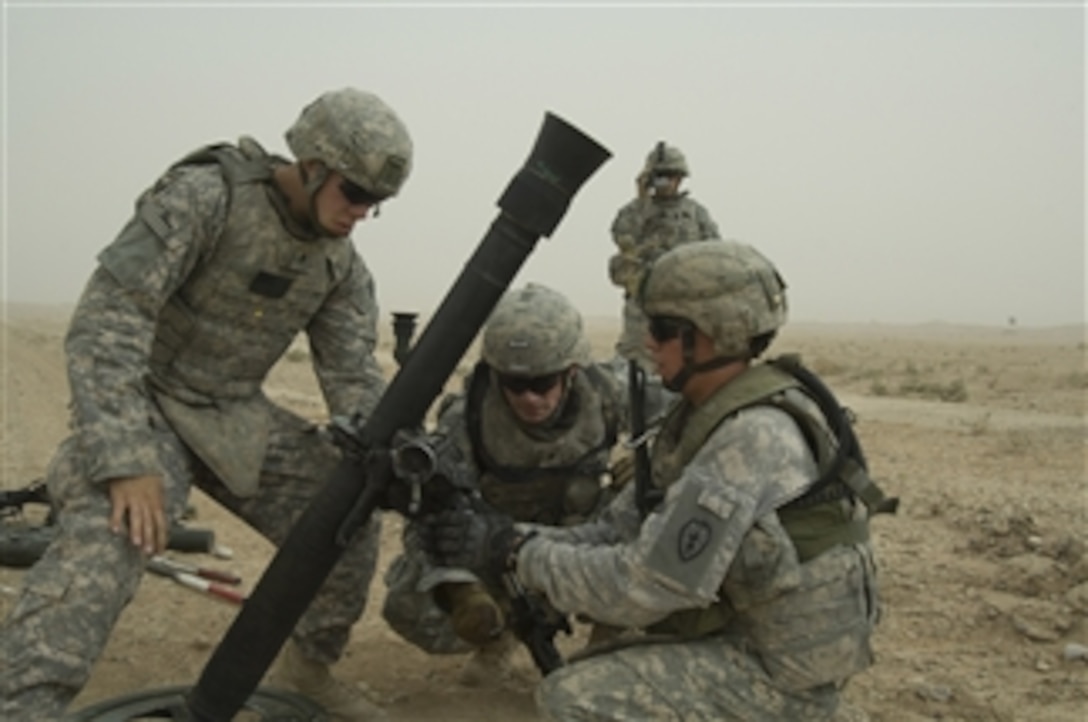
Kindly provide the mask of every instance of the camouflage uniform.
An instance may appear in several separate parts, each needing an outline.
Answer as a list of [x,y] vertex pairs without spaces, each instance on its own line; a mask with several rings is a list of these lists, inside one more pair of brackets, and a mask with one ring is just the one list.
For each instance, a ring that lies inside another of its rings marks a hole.
[[[516,572],[526,588],[542,592],[557,609],[587,614],[606,623],[646,628],[647,635],[633,644],[582,659],[545,677],[536,698],[547,720],[819,720],[832,718],[842,684],[871,663],[870,638],[879,614],[875,566],[867,535],[867,509],[847,496],[826,503],[843,517],[826,543],[815,548],[801,541],[788,514],[806,497],[822,470],[808,436],[823,438],[819,449],[835,447],[823,414],[811,398],[794,389],[767,394],[767,402],[751,404],[732,398],[769,364],[757,364],[720,387],[697,407],[685,400],[672,411],[653,445],[654,485],[667,491],[661,504],[643,520],[630,486],[594,522],[569,529],[542,528],[518,549]],[[642,304],[649,314],[692,318],[725,357],[738,353],[740,344],[782,325],[785,306],[779,277],[751,248],[725,242],[711,254],[679,249],[661,259],[644,285]],[[685,304],[652,303],[652,299],[686,295]],[[719,301],[705,293],[705,288],[721,288]],[[686,303],[703,310],[686,313]],[[863,533],[837,533],[855,527]]]
[[[612,283],[624,289],[623,331],[616,345],[616,353],[623,358],[640,360],[649,368],[649,359],[644,347],[646,320],[636,301],[638,287],[643,275],[658,256],[677,246],[685,243],[720,238],[719,229],[705,207],[683,192],[673,196],[641,196],[632,200],[620,209],[611,227],[611,235],[619,251],[610,258],[609,273]],[[656,150],[649,155],[644,173],[673,172],[684,176],[688,175],[687,163],[678,149],[665,145],[664,157],[660,159]]]
[[[610,455],[626,410],[624,393],[609,369],[589,364],[588,345],[579,337],[579,349],[572,354],[563,336],[582,337],[581,320],[568,303],[551,290],[533,284],[513,294],[495,311],[484,333],[484,358],[466,379],[465,392],[443,400],[435,433],[453,442],[470,478],[475,479],[484,501],[518,520],[549,525],[569,525],[585,521],[603,505],[610,468]],[[476,577],[466,570],[432,568],[427,560],[413,525],[405,532],[405,553],[394,560],[386,577],[389,590],[382,611],[388,623],[404,638],[430,653],[462,652],[469,649],[451,630],[448,616],[436,605],[430,590],[440,583],[475,581]],[[555,416],[544,424],[527,425],[511,410],[494,378],[493,363],[506,372],[518,370],[527,377],[563,369],[576,362],[579,366],[568,383],[566,394]],[[499,337],[510,338],[515,347],[521,339],[534,339],[522,348],[495,351],[488,342]],[[508,319],[514,328],[501,328]]]
[[[238,145],[208,146],[175,165],[138,199],[134,218],[102,253],[76,309],[65,341],[72,401],[71,435],[61,445],[47,471],[49,489],[59,506],[59,537],[24,578],[25,587],[0,633],[0,712],[5,720],[56,719],[85,683],[120,614],[137,590],[146,559],[127,537],[110,532],[109,480],[146,475],[163,478],[167,519],[179,519],[193,483],[277,545],[338,462],[339,451],[316,425],[271,403],[260,388],[268,372],[300,331],[307,332],[317,379],[332,414],[369,414],[386,385],[374,356],[377,312],[372,276],[348,237],[333,237],[293,220],[286,198],[272,182],[272,170],[288,161],[268,155],[252,139],[243,138]],[[293,634],[306,656],[329,664],[342,655],[351,627],[361,616],[376,563],[379,520],[375,519],[346,552]],[[370,100],[345,92],[349,101]]]

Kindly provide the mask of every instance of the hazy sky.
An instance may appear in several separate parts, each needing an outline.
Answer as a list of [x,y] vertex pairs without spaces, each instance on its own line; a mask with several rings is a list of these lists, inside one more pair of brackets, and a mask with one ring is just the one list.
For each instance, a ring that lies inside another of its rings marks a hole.
[[433,311],[495,216],[497,198],[526,157],[547,110],[558,114],[608,147],[615,156],[584,186],[554,237],[541,242],[514,283],[540,281],[562,290],[588,314],[619,313],[619,293],[606,279],[612,216],[634,193],[634,176],[659,138],[682,148],[693,170],[686,187],[712,212],[724,234],[757,245],[775,262],[789,283],[793,319],[808,321],[959,322],[1003,325],[1011,315],[1023,326],[1085,321],[1085,13],[1082,3],[756,3],[638,6],[630,4],[427,4],[103,3],[33,1],[3,5],[3,296],[10,301],[71,302],[77,298],[99,252],[131,214],[133,200],[169,163],[205,143],[251,134],[272,151],[286,153],[283,133],[304,104],[325,90],[353,85],[379,93],[403,117],[416,143],[415,169],[401,196],[355,230],[354,239],[376,276],[382,310]]

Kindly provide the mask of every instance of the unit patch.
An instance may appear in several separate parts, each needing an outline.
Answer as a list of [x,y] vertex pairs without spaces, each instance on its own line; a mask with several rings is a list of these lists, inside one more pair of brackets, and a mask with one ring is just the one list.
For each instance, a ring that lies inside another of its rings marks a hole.
[[700,555],[706,548],[711,537],[711,530],[709,525],[704,521],[697,519],[691,519],[682,526],[677,539],[678,547],[677,551],[679,559],[684,562],[688,562]]

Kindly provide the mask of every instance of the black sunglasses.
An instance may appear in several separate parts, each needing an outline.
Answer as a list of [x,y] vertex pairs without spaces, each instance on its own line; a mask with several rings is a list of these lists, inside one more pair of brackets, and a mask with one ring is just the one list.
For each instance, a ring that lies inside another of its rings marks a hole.
[[649,332],[654,341],[659,344],[669,341],[679,336],[684,332],[692,329],[693,325],[689,320],[670,316],[654,316],[649,318]]
[[339,185],[339,189],[344,198],[352,205],[375,205],[383,201],[386,198],[373,193],[347,179],[342,179]]
[[563,375],[562,371],[549,374],[530,377],[498,374],[499,385],[516,395],[521,395],[530,390],[537,395],[545,394],[555,387],[560,381]]

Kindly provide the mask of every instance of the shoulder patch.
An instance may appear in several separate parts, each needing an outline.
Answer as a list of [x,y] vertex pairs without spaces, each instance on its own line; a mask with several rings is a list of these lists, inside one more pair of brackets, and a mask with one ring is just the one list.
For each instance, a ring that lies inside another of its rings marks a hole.
[[654,520],[652,514],[648,522],[658,524],[645,558],[647,567],[655,573],[674,582],[684,588],[705,595],[712,595],[720,583],[724,568],[719,559],[723,553],[731,557],[729,527],[736,505],[731,503],[725,494],[716,494],[697,485],[690,485],[667,503],[659,519]]
[[681,526],[677,540],[677,554],[680,561],[685,562],[691,561],[704,552],[712,536],[711,526],[705,521],[700,519],[692,519]]

